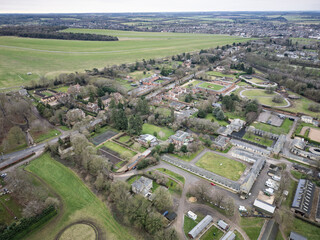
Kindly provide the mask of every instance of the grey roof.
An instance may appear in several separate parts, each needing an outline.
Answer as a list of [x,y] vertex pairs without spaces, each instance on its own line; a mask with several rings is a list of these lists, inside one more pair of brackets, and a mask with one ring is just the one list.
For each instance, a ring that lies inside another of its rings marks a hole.
[[290,235],[290,240],[307,240],[307,238],[295,232],[291,232]]
[[310,214],[311,209],[312,207],[312,203],[315,189],[315,185],[310,181],[305,179],[300,179],[297,187],[293,202],[291,207],[300,211],[301,212],[308,214]]
[[188,234],[190,237],[194,238],[198,236],[200,232],[204,230],[213,220],[212,216],[208,215],[198,223]]
[[228,226],[228,225],[225,221],[221,220],[218,221],[218,226],[223,229],[226,230]]
[[265,229],[261,238],[261,240],[271,240],[276,239],[277,234],[279,229],[279,225],[274,219],[270,219],[272,220],[269,220],[267,224]]
[[190,134],[186,132],[179,130],[173,135],[169,137],[174,140],[184,142],[188,136],[189,138],[190,136]]
[[246,142],[235,139],[231,139],[231,142],[232,144],[240,147],[254,152],[257,153],[264,155],[270,155],[270,151],[254,145],[246,143]]
[[132,188],[135,189],[136,189],[136,193],[142,193],[144,195],[150,190],[149,186],[151,185],[152,188],[152,180],[148,178],[142,176],[142,177],[137,180],[132,184]]
[[220,240],[233,240],[237,237],[236,236],[233,231],[230,231],[226,233]]
[[286,138],[286,136],[284,135],[280,135],[273,148],[273,152],[276,154],[278,154],[282,149],[284,145]]

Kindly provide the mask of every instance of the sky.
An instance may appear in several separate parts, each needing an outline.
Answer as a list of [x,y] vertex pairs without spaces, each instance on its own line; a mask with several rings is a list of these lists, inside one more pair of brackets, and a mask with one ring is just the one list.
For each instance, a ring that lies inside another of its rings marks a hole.
[[0,13],[88,13],[93,12],[97,13],[124,12],[174,12],[197,11],[305,11],[309,10],[316,11],[320,10],[320,0],[0,0]]

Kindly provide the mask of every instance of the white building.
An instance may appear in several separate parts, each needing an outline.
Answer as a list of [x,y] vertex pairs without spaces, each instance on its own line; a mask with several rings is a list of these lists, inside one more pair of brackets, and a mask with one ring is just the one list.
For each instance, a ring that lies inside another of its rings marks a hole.
[[313,120],[314,119],[310,116],[303,115],[302,117],[301,115],[301,119],[303,122],[312,124]]

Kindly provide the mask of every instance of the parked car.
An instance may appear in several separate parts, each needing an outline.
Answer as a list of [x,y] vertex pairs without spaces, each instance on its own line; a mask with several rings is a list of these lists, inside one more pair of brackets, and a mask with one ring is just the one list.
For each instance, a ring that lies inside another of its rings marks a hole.
[[209,183],[213,186],[215,186],[217,185],[213,183],[213,182]]
[[5,178],[7,175],[7,173],[4,173],[0,175],[2,177],[0,178]]

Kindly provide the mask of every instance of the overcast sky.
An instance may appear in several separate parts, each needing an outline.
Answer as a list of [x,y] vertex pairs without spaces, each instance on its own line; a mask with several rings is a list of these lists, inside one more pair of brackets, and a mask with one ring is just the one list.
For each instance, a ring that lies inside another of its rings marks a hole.
[[289,11],[320,10],[320,0],[0,0],[0,13],[76,13],[99,12],[159,12],[204,11]]

